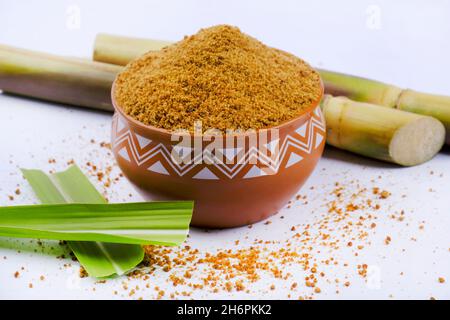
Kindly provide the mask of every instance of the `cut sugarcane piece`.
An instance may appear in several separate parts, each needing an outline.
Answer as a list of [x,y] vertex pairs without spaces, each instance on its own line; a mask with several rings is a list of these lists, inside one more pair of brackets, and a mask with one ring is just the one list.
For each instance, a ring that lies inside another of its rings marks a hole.
[[110,95],[111,86],[116,74],[123,69],[119,66],[79,59],[62,57],[46,54],[0,45],[0,90],[20,95],[79,106],[112,111]]
[[130,61],[149,51],[157,51],[172,43],[166,41],[128,37],[107,34],[99,33],[95,40],[93,57],[94,61],[116,64],[124,66]]
[[366,102],[420,114],[434,117],[443,123],[446,129],[446,143],[450,145],[450,97],[441,95],[429,94],[407,89],[402,89],[395,86],[372,80],[324,70],[319,70],[325,86],[325,93],[333,95],[341,95],[357,101]]
[[371,104],[353,101],[344,97],[332,97],[328,95],[323,100],[321,105],[326,119],[327,131],[327,143],[333,146],[366,156],[406,166],[418,165],[429,160],[435,156],[444,144],[445,134],[445,129],[441,122],[432,117],[420,115],[395,109],[384,108]]
[[158,50],[170,44],[170,42],[157,40],[150,40],[146,39],[117,36],[102,33],[97,35],[95,41],[93,57],[94,60],[118,65],[125,65],[130,61],[148,51],[154,50]]
[[318,70],[324,83],[326,93],[335,96],[345,96],[353,100],[365,102],[394,108],[402,91],[402,89],[398,87],[380,82],[360,77],[352,76],[340,73],[323,70]]
[[447,135],[446,140],[447,144],[450,144],[450,97],[423,93],[411,90],[404,90],[399,98],[397,105],[398,109],[420,114],[431,116],[441,121],[446,128]]
[[[450,144],[450,97],[422,93],[409,90],[405,90],[396,86],[373,80],[325,70],[319,70],[319,72],[324,82],[325,89],[325,93],[337,96],[345,96],[353,100],[375,104],[392,108],[397,108],[420,114],[433,116],[442,122],[447,130],[447,143]],[[130,61],[148,51],[153,50],[158,50],[171,43],[158,40],[129,38],[111,35],[99,34],[96,40],[94,52],[94,60],[102,62],[115,63],[121,65],[125,65]]]

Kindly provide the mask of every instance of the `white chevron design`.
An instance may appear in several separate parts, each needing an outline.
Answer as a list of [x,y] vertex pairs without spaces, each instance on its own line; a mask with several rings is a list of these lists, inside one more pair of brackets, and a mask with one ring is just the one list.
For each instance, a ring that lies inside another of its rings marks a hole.
[[[271,156],[255,147],[250,148],[246,153],[239,157],[240,162],[228,165],[223,157],[215,156],[208,148],[195,155],[190,163],[179,163],[172,158],[172,154],[165,145],[158,143],[141,155],[139,151],[153,143],[150,139],[139,135],[127,127],[125,120],[116,114],[113,118],[113,137],[112,146],[121,157],[128,161],[134,161],[139,167],[158,155],[162,156],[165,161],[158,161],[147,169],[151,171],[166,175],[170,174],[165,166],[169,165],[177,175],[183,176],[199,165],[210,164],[228,178],[232,179],[250,163],[259,163],[274,173],[278,172],[284,159],[289,156],[285,168],[289,167],[299,162],[303,159],[299,152],[310,153],[321,145],[325,137],[319,131],[325,131],[323,116],[319,106],[314,111],[314,115],[320,117],[321,121],[313,117],[307,122],[295,130],[295,133],[306,139],[306,142],[298,139],[294,136],[287,135],[282,142],[278,139],[270,142],[265,146],[271,152]],[[216,150],[216,152],[222,153],[225,158],[232,161],[243,148],[225,148]],[[213,172],[205,167],[192,178],[196,179],[220,179]],[[258,177],[267,173],[254,165],[246,174],[244,178]],[[174,146],[173,150],[183,157],[192,153],[193,149]],[[278,152],[272,152],[278,146]],[[128,145],[128,149],[124,146],[119,146],[123,144]],[[296,152],[289,150],[293,148]]]
[[192,153],[193,149],[189,147],[185,147],[176,145],[176,146],[173,147],[173,152],[175,152],[180,158],[184,158],[185,157],[191,153]]
[[118,154],[123,158],[129,162],[131,161],[129,157],[129,155],[125,147],[123,147],[123,148],[119,150]]
[[276,139],[266,144],[266,148],[272,153],[274,153],[276,148],[279,144],[279,139]]
[[198,173],[192,178],[195,179],[202,179],[211,180],[215,180],[219,179],[217,176],[212,173],[209,169],[205,167]]
[[266,172],[255,165],[248,171],[248,173],[244,176],[244,180],[245,179],[256,177],[259,177],[267,175],[267,173]]
[[169,174],[166,168],[162,165],[160,161],[155,162],[153,165],[148,168],[148,170],[158,173],[166,175],[170,175]]
[[222,149],[218,149],[219,152],[224,155],[226,159],[228,159],[231,163],[237,155],[241,152],[243,148],[224,148]]
[[137,138],[140,149],[144,149],[147,146],[152,142],[151,140],[144,137],[140,135],[136,134],[136,138]]
[[287,163],[285,167],[287,168],[303,160],[303,157],[299,155],[294,152],[292,152]]
[[316,142],[315,143],[315,148],[318,148],[322,142],[323,140],[323,135],[322,135],[318,133],[316,133],[315,136],[316,140],[315,138]]
[[306,122],[306,123],[302,125],[302,126],[295,130],[296,133],[303,137],[305,137],[306,133],[306,130],[308,126],[308,122]]

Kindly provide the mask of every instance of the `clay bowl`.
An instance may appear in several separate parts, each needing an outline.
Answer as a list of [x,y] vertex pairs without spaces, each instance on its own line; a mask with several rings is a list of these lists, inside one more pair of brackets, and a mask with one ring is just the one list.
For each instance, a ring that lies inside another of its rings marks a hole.
[[325,141],[325,122],[319,106],[320,99],[316,101],[300,116],[278,126],[256,132],[215,136],[215,148],[208,150],[211,141],[203,141],[205,136],[189,136],[185,141],[192,143],[195,139],[200,142],[196,148],[180,147],[179,141],[172,141],[172,135],[169,131],[143,124],[125,114],[122,109],[116,102],[113,93],[112,100],[115,110],[112,126],[112,150],[119,166],[124,174],[146,199],[153,200],[158,199],[195,200],[192,226],[214,228],[235,227],[253,223],[264,219],[280,210],[298,191],[313,171],[323,152]]

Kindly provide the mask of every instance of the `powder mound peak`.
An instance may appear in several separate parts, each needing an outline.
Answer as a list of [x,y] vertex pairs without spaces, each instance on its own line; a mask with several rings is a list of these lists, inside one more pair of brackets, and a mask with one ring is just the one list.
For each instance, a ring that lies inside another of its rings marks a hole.
[[231,47],[240,48],[244,45],[251,43],[252,38],[242,33],[238,27],[227,25],[219,25],[213,27],[201,29],[198,33],[184,38],[185,43],[196,42],[205,45],[202,47],[209,46],[212,50],[217,49],[222,49],[227,46]]
[[131,62],[119,76],[116,81],[115,99],[126,113],[142,123],[169,130],[184,129],[193,131],[195,121],[202,121],[203,131],[212,128],[221,130],[232,129],[260,129],[274,126],[298,116],[315,101],[320,97],[322,91],[318,73],[302,60],[286,52],[269,47],[242,32],[236,27],[225,25],[202,29],[195,35],[187,36],[182,40],[157,52],[150,52]]

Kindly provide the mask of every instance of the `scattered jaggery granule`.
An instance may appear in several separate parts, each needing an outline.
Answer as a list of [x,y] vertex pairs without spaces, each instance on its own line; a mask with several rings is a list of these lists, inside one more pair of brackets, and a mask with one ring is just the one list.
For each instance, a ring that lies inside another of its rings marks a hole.
[[445,283],[445,278],[441,277],[439,277],[438,280],[438,282],[442,284],[443,283]]
[[79,277],[82,278],[88,277],[88,274],[86,270],[81,266],[80,265],[79,272]]
[[366,276],[367,278],[368,266],[367,264],[357,265],[358,273],[359,275],[365,278]]
[[245,290],[245,287],[242,281],[240,280],[238,280],[237,282],[236,280],[235,287],[237,291],[241,291]]
[[[260,293],[254,289],[259,287],[256,283],[268,283],[266,287],[267,294],[274,295],[280,291],[289,290],[304,299],[316,298],[325,284],[334,284],[336,295],[345,287],[350,287],[349,277],[356,271],[360,278],[351,284],[356,286],[361,281],[367,281],[368,265],[363,262],[365,249],[371,247],[373,241],[370,237],[387,219],[391,221],[386,211],[392,212],[388,202],[381,199],[379,194],[373,194],[371,186],[363,186],[357,179],[348,183],[344,181],[336,186],[339,190],[326,192],[331,196],[325,199],[319,213],[315,215],[314,221],[294,225],[286,223],[285,228],[286,238],[279,240],[249,239],[250,232],[244,237],[232,240],[229,247],[206,248],[196,246],[188,239],[186,245],[179,247],[145,246],[145,260],[141,266],[128,275],[129,280],[139,279],[145,282],[145,287],[155,289],[153,298],[160,299],[167,298],[174,299],[194,296],[197,293],[209,298],[214,294],[238,292],[251,296]],[[359,253],[361,257],[357,263],[343,259],[340,252],[348,250],[355,254]],[[338,278],[331,272],[334,267],[345,267],[348,273]],[[164,278],[162,285],[166,293],[162,298],[158,294],[160,288],[153,285]],[[131,290],[138,290],[124,283],[122,288],[128,296]],[[355,206],[348,207],[349,202]],[[274,289],[270,291],[271,283]]]
[[109,149],[110,151],[111,149],[111,143],[105,142],[101,142],[100,145],[100,147]]
[[133,61],[116,78],[114,97],[125,113],[145,124],[169,130],[182,129],[193,131],[195,121],[202,121],[202,130],[213,128],[225,132],[226,129],[258,129],[272,127],[301,115],[313,102],[318,100],[322,90],[318,73],[302,60],[289,53],[269,47],[242,32],[236,27],[225,25],[202,29],[195,35],[187,36],[182,40],[157,52],[150,52]]
[[17,270],[14,274],[15,279],[16,278],[19,278],[20,274]]
[[380,194],[380,198],[384,199],[388,198],[391,194],[391,193],[385,190],[383,190]]

